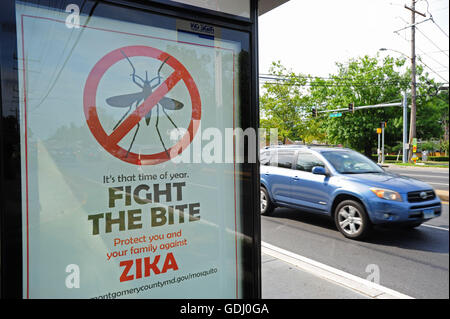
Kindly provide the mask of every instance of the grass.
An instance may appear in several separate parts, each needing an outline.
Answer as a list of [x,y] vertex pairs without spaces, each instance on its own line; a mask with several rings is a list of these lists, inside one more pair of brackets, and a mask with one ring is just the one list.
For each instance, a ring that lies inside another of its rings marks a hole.
[[[392,164],[400,166],[419,167],[423,167],[440,168],[449,168],[449,162],[430,162],[432,161],[422,162],[418,161],[417,164],[406,163],[398,162],[391,160],[385,160],[385,163],[390,164]],[[419,164],[424,164],[422,165],[417,165]]]

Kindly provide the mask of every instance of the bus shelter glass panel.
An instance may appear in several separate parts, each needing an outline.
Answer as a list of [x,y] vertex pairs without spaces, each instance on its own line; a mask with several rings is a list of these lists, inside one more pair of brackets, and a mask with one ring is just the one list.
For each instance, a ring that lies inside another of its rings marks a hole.
[[238,79],[250,67],[239,57],[248,56],[248,34],[242,32],[108,4],[86,1],[77,4],[61,1],[57,8],[22,1],[16,3],[17,41],[20,107],[23,232],[23,298],[240,298],[243,290],[241,172],[242,149],[236,139],[225,134],[239,127],[242,90],[249,86]]
[[173,0],[171,1],[195,6],[206,9],[214,10],[219,12],[231,14],[247,18],[250,18],[250,0],[211,0],[207,1],[203,0]]

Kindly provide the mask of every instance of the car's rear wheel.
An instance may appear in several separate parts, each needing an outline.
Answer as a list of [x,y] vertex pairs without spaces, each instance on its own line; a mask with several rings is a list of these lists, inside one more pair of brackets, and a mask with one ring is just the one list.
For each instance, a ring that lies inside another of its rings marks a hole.
[[367,236],[370,232],[372,227],[371,223],[363,206],[359,202],[352,200],[345,200],[340,203],[336,207],[334,216],[335,218],[335,223],[338,229],[345,237],[353,239],[361,239]]
[[270,198],[267,191],[264,187],[260,187],[260,209],[261,215],[270,215],[273,211],[275,207],[274,206],[274,205],[270,199]]

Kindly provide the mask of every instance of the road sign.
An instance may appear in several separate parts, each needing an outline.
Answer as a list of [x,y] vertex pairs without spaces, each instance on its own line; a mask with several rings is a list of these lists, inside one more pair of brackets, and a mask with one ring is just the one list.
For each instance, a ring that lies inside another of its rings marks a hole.
[[329,116],[330,118],[341,117],[342,115],[342,113],[331,113]]
[[382,129],[381,128],[377,128],[377,134],[381,134],[382,133]]

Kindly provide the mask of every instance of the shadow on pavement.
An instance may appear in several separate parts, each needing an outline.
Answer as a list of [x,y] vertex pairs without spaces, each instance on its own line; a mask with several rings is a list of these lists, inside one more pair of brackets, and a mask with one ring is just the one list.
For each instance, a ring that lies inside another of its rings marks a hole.
[[334,232],[331,237],[336,240],[365,243],[379,246],[396,247],[404,249],[440,253],[449,253],[449,236],[448,231],[424,227],[423,226],[413,229],[404,229],[397,227],[388,227],[376,226],[368,238],[361,241],[355,241],[344,237],[337,229],[333,221],[329,216],[319,215],[297,209],[285,208],[278,208],[267,218],[276,219],[280,218],[287,219],[330,230]]

